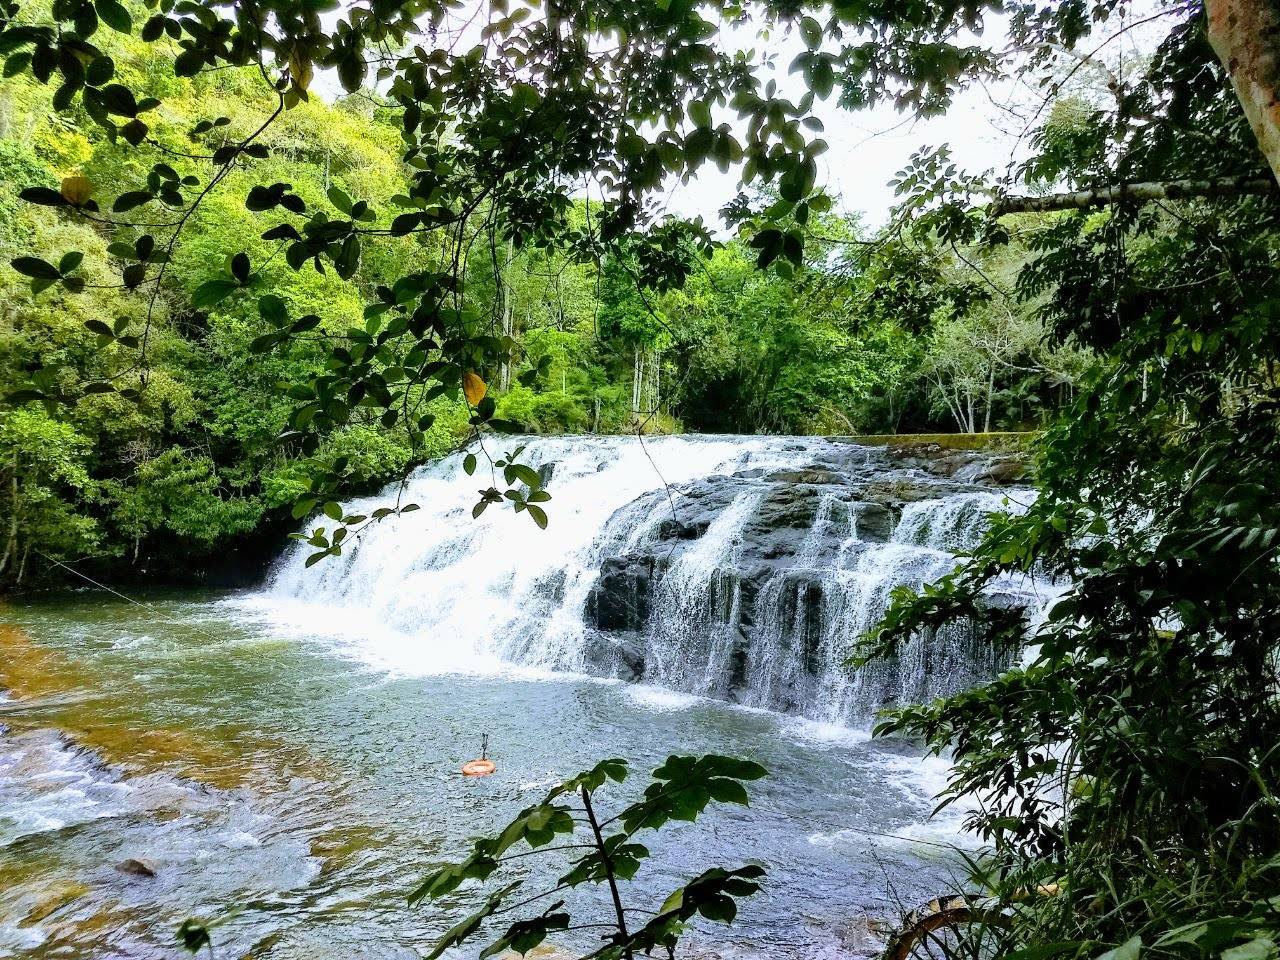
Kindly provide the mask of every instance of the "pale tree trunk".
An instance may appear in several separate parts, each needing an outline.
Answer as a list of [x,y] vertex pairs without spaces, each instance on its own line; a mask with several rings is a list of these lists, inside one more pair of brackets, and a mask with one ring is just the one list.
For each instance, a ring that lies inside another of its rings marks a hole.
[[1209,41],[1225,68],[1251,127],[1275,177],[1280,181],[1280,7],[1275,0],[1206,0]]
[[645,353],[642,347],[636,346],[634,353],[632,408],[632,415],[634,420],[638,421],[641,415],[644,391],[645,361]]
[[986,406],[984,418],[984,424],[983,433],[989,433],[991,426],[991,411],[993,403],[994,389],[994,377],[995,367],[994,363],[989,367],[988,376],[986,398]]
[[[502,318],[501,322],[502,334],[506,339],[514,336],[514,309],[511,286],[507,281],[507,275],[512,263],[514,254],[513,241],[508,239],[506,263],[499,272],[497,284],[501,298]],[[512,366],[510,353],[504,355],[499,370],[499,387],[504,392],[510,389],[512,376]]]
[[7,569],[10,560],[15,558],[15,552],[18,546],[19,524],[19,494],[17,472],[17,456],[15,452],[14,459],[14,467],[11,476],[10,503],[10,525],[3,553],[0,557],[0,573]]
[[660,407],[661,397],[661,356],[660,352],[655,352],[653,363],[653,381],[651,395],[651,413],[656,413]]
[[941,394],[957,424],[959,430],[964,431],[964,424],[960,408],[958,404],[958,395],[953,403],[952,393],[948,389],[940,377],[935,376],[934,381],[940,394]]

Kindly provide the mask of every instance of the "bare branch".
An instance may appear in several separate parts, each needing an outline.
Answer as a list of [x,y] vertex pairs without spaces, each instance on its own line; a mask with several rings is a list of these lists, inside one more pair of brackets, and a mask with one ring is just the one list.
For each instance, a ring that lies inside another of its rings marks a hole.
[[1254,177],[1237,177],[1211,180],[1182,180],[1132,183],[1119,186],[1037,196],[1002,196],[989,206],[989,215],[994,218],[1014,213],[1039,213],[1066,210],[1082,210],[1105,206],[1120,202],[1144,203],[1165,200],[1179,200],[1226,196],[1267,195],[1277,194],[1277,184],[1273,179]]

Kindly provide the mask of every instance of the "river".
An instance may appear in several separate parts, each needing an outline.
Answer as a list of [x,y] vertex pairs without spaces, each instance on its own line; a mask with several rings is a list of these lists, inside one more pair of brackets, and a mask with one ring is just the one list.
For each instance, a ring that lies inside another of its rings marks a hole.
[[[686,673],[672,673],[673,658],[625,668],[591,653],[589,640],[612,629],[581,613],[607,559],[659,546],[670,530],[637,515],[622,524],[619,510],[666,492],[617,449],[602,467],[599,448],[575,464],[554,443],[534,455],[560,465],[549,537],[509,513],[467,530],[451,522],[464,507],[456,463],[427,469],[408,492],[431,497],[411,526],[381,529],[351,558],[302,581],[297,558],[285,555],[267,589],[244,593],[150,593],[122,599],[91,590],[33,597],[4,608],[0,648],[0,957],[179,957],[173,931],[189,915],[212,921],[217,957],[291,958],[416,957],[483,895],[468,884],[441,903],[409,908],[405,895],[432,864],[462,854],[470,837],[499,826],[560,779],[611,755],[631,760],[634,780],[600,796],[608,808],[637,793],[647,772],[672,753],[721,753],[758,760],[771,774],[752,786],[751,807],[726,807],[650,838],[653,858],[630,887],[633,903],[656,905],[674,885],[711,865],[762,864],[770,878],[730,928],[703,925],[690,936],[691,955],[730,958],[839,958],[870,955],[899,912],[956,885],[962,810],[929,816],[948,767],[907,742],[872,740],[858,699],[822,679],[840,665],[821,661],[832,628],[819,615],[859,598],[869,617],[887,588],[938,567],[942,542],[918,548],[861,534],[867,549],[850,551],[858,526],[835,528],[821,491],[807,525],[796,525],[788,577],[803,566],[829,586],[809,616],[788,607],[787,629],[765,626],[778,568],[752,572],[746,533],[725,536],[715,517],[738,517],[741,492],[697,494],[696,482],[728,478],[745,485],[813,486],[815,478],[770,479],[770,469],[848,451],[726,442],[724,449],[671,444],[655,458],[678,494],[714,514],[689,542],[720,545],[665,561],[714,614],[697,632],[707,645],[679,650]],[[890,686],[909,692],[965,681],[974,664],[953,661],[950,669],[896,668]],[[613,632],[611,643],[688,644],[664,625],[659,582],[645,626]],[[486,733],[498,773],[478,781],[458,775]],[[800,630],[812,660],[803,678],[776,666]],[[710,669],[727,621],[736,616],[736,668]],[[948,530],[928,535],[944,539],[975,527],[952,502]],[[925,530],[929,519],[907,505],[897,529]],[[936,502],[991,495],[941,484]],[[814,539],[818,529],[844,552],[841,560]],[[714,599],[733,579],[737,606]],[[866,556],[882,553],[871,590]],[[884,476],[885,464],[866,460],[867,476]],[[509,559],[528,549],[535,559],[523,567]]]

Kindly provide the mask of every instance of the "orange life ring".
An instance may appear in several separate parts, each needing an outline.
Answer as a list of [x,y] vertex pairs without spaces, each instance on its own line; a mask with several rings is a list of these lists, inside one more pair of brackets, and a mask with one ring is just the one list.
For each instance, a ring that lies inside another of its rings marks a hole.
[[467,762],[462,766],[461,771],[464,776],[475,777],[491,775],[497,768],[493,761],[486,759],[478,759]]

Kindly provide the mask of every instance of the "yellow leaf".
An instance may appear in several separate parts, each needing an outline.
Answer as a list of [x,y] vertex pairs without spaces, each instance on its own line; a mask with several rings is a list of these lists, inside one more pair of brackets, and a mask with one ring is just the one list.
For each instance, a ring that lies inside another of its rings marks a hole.
[[61,186],[61,195],[70,203],[77,206],[83,205],[92,196],[93,184],[88,178],[81,176],[74,176],[63,179]]
[[302,49],[295,47],[288,61],[288,65],[293,84],[296,89],[305,93],[309,86],[313,77],[313,66],[309,57]]
[[462,385],[464,394],[469,405],[477,406],[485,396],[487,392],[487,385],[479,376],[471,372],[466,372],[463,377]]

